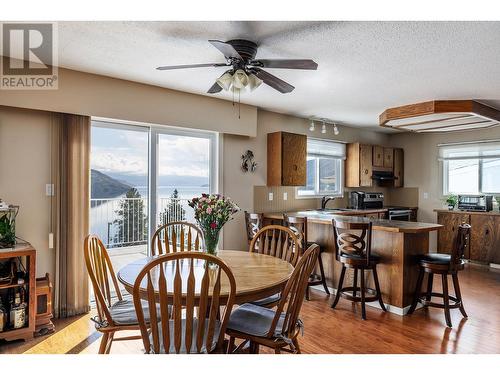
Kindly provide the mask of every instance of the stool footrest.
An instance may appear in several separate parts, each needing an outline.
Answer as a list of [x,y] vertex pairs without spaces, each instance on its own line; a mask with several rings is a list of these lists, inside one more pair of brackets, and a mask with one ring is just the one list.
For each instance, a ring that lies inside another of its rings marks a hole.
[[[442,303],[433,302],[429,300],[427,302],[426,298],[428,294],[424,292],[422,292],[419,297],[419,302],[425,307],[435,307],[444,309],[445,305]],[[454,302],[453,304],[449,304],[449,309],[459,308],[462,306],[462,302],[455,297],[450,295],[448,296],[449,300]],[[443,298],[444,294],[442,293],[432,292],[430,297],[436,297]]]
[[[355,302],[361,302],[361,290],[358,286],[358,288],[350,287],[345,287],[340,290],[341,295],[346,299]],[[365,288],[365,302],[371,302],[376,301],[378,300],[378,296],[375,289],[369,288]],[[357,294],[355,298],[353,294],[356,289]]]

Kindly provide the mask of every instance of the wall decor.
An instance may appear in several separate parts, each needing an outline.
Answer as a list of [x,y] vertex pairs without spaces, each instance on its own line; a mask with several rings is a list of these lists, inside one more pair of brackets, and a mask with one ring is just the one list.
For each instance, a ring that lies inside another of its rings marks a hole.
[[251,150],[247,150],[242,156],[242,161],[241,168],[243,172],[255,172],[256,168],[257,168],[257,164],[254,160],[254,155],[252,151]]

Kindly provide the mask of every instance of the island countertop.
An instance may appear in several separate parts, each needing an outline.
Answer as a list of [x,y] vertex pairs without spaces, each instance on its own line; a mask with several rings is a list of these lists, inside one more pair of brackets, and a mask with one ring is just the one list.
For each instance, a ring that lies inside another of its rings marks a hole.
[[[315,210],[304,210],[302,211],[298,211],[284,212],[290,216],[294,216],[307,217],[309,223],[313,223],[331,225],[333,219],[352,222],[372,222],[373,230],[401,233],[420,233],[434,231],[440,229],[443,225],[432,223],[415,222],[380,219],[373,219],[360,216],[359,215],[377,212],[380,210],[359,210],[339,211],[339,213],[326,213]],[[273,220],[283,220],[283,213],[265,213],[263,217]]]

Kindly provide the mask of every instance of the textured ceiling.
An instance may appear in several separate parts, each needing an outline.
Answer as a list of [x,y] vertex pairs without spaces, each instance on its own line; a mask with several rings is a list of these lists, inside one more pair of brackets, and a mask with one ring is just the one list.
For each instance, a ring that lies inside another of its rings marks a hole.
[[[203,95],[225,68],[206,68],[171,71],[156,71],[155,66],[166,65],[217,62],[224,62],[223,55],[208,43],[208,39],[225,40],[243,38],[254,41],[260,46],[256,58],[312,58],[320,65],[317,71],[268,70],[296,87],[291,94],[281,94],[264,85],[253,92],[241,95],[241,102],[275,111],[306,117],[325,117],[350,126],[377,127],[379,114],[389,107],[436,99],[477,99],[500,107],[500,22],[223,22],[59,22],[59,65],[63,67],[151,84]],[[214,96],[231,100],[232,94],[221,93]]]

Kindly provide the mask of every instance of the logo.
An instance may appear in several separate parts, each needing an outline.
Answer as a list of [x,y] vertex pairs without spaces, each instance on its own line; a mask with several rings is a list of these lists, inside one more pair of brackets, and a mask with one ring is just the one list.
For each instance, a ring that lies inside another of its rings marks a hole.
[[56,33],[57,29],[55,23],[3,23],[1,26],[1,64],[0,89],[5,90],[37,90],[58,89],[58,83]]

